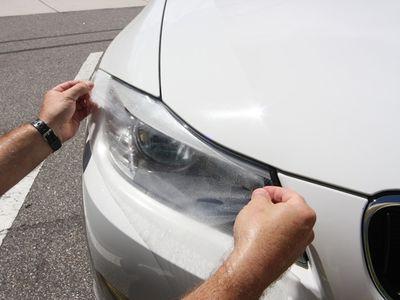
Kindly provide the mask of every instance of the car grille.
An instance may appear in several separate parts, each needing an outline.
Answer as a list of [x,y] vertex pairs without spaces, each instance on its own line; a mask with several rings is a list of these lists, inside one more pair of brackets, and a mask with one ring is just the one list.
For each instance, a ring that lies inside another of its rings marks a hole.
[[383,296],[390,299],[400,299],[400,196],[386,196],[378,199],[370,204],[365,215],[365,221],[364,242],[366,253],[367,262],[373,281]]

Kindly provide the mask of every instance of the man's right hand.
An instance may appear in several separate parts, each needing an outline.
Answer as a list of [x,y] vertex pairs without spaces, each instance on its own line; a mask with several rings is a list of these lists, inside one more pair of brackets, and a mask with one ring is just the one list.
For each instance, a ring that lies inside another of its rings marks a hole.
[[290,190],[277,187],[264,187],[254,191],[251,200],[240,212],[235,222],[234,229],[234,248],[231,254],[221,267],[206,281],[195,290],[186,296],[184,300],[215,299],[227,300],[238,299],[259,299],[265,289],[283,273],[303,252],[308,244],[312,242],[314,235],[312,228],[316,220],[315,212],[309,207],[301,196]]
[[[244,282],[258,288],[260,293],[270,284],[278,278],[299,257],[314,238],[313,227],[316,221],[316,214],[306,203],[302,197],[293,191],[278,187],[264,187],[254,191],[251,200],[242,210],[237,217],[234,227],[234,249],[227,261],[228,268],[234,273],[245,277]],[[236,278],[239,283],[242,279]]]

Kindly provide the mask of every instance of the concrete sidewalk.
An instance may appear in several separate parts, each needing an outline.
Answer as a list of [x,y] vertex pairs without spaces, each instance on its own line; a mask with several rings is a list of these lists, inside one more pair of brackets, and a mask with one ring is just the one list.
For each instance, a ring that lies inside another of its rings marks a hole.
[[145,6],[149,0],[67,0],[69,1],[63,0],[0,0],[0,17],[4,16],[27,15],[31,14],[50,13],[73,11],[90,10],[112,8]]

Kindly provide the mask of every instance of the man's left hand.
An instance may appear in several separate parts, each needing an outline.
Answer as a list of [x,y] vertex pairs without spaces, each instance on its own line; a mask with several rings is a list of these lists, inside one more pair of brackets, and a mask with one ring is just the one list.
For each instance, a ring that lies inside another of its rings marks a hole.
[[97,105],[90,99],[90,92],[93,88],[93,83],[89,81],[72,80],[58,85],[45,94],[43,103],[40,110],[39,117],[42,120],[53,130],[62,142],[65,142],[74,136],[78,130],[80,122],[90,114]]

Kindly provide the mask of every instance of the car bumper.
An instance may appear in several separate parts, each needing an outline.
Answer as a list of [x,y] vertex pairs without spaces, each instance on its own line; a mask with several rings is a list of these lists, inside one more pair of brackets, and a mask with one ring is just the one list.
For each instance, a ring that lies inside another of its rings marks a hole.
[[[95,119],[89,131],[88,141],[85,153],[85,165],[83,177],[83,188],[85,215],[89,248],[94,268],[100,275],[103,281],[103,287],[98,289],[100,298],[106,298],[106,294],[114,290],[130,299],[169,299],[178,298],[205,279],[217,269],[232,248],[233,242],[232,236],[193,220],[156,201],[135,187],[117,172],[108,158],[107,151]],[[278,299],[321,299],[332,298],[345,299],[350,298],[375,299],[380,297],[370,279],[363,257],[361,233],[362,215],[368,200],[363,198],[279,174],[282,185],[295,189],[302,194],[316,211],[318,220],[315,229],[316,237],[311,247],[306,251],[310,259],[307,269],[295,264],[275,283],[265,293],[265,298]]]

